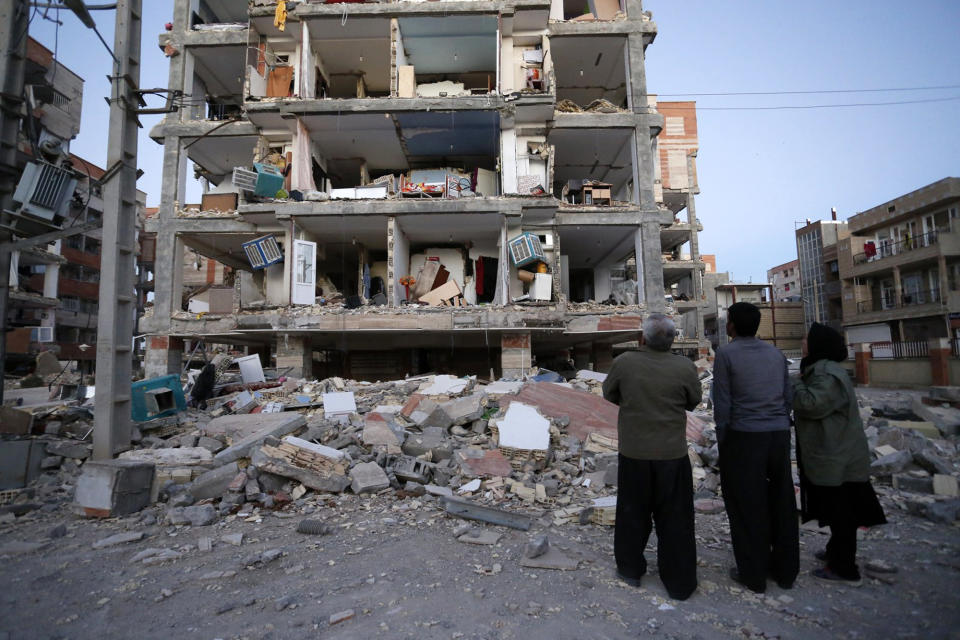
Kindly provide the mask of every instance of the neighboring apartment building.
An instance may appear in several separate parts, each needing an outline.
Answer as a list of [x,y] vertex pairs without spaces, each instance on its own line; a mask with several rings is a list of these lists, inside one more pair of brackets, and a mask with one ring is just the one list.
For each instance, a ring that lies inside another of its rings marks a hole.
[[767,270],[767,280],[772,284],[773,300],[778,302],[789,301],[801,301],[801,284],[799,260],[795,260],[777,266]]
[[704,298],[703,275],[707,264],[699,252],[698,233],[703,229],[696,214],[695,197],[700,192],[697,179],[696,158],[699,144],[695,101],[663,102],[651,96],[651,102],[664,117],[664,126],[657,138],[658,179],[656,183],[658,198],[674,215],[674,223],[661,232],[661,249],[663,253],[664,283],[673,300],[680,318],[678,322],[684,342],[695,343],[704,339]]
[[805,325],[809,327],[814,322],[828,325],[838,331],[842,330],[843,316],[841,300],[841,287],[838,260],[838,244],[850,235],[846,222],[838,221],[834,210],[832,220],[811,222],[807,219],[807,224],[795,231],[800,276],[801,298],[803,304]]
[[847,222],[851,235],[839,244],[840,272],[843,282],[843,317],[848,343],[883,341],[911,341],[939,337],[960,338],[960,192],[960,178],[948,177],[852,216]]
[[[160,40],[170,60],[170,88],[192,96],[192,104],[166,118],[150,135],[166,147],[160,210],[146,225],[156,235],[154,299],[142,326],[148,335],[146,375],[179,371],[185,340],[240,345],[296,375],[339,375],[368,379],[431,371],[518,375],[534,362],[570,352],[579,366],[607,367],[613,344],[636,338],[644,312],[669,309],[664,294],[697,270],[695,224],[675,225],[673,213],[658,204],[656,153],[664,118],[648,101],[643,53],[658,30],[639,0],[592,2],[596,16],[581,2],[539,0],[352,3],[297,2],[279,22],[274,1],[175,0],[173,26]],[[183,268],[192,252],[231,268],[235,293],[230,312],[186,312]],[[693,193],[689,181],[668,182],[669,208],[679,212]],[[182,203],[192,164],[204,185],[200,208]],[[687,242],[694,246],[688,264],[664,266],[664,252]],[[695,119],[684,118],[683,130],[695,132]]]
[[[92,373],[96,358],[101,230],[97,228],[47,245],[16,253],[11,263],[10,302],[7,320],[7,365],[10,369],[28,367],[40,351],[53,350],[60,360],[76,361],[83,372]],[[27,48],[26,92],[33,108],[22,121],[19,149],[22,170],[30,162],[41,161],[65,170],[60,176],[77,181],[73,196],[61,223],[65,226],[101,221],[103,213],[102,186],[103,169],[69,152],[70,141],[79,133],[84,80],[56,61],[49,49],[29,37]],[[14,224],[41,223],[27,216],[18,218]],[[137,198],[142,207],[145,203],[145,193],[138,191]]]

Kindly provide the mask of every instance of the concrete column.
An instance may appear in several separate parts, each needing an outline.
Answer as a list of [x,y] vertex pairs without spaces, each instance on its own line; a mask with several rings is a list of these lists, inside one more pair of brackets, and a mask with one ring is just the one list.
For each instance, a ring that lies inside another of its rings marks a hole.
[[147,345],[144,361],[144,372],[147,379],[163,376],[172,373],[179,374],[182,364],[184,347],[182,339],[161,335],[157,336],[148,336]]
[[642,263],[643,267],[642,278],[646,308],[651,312],[662,312],[666,309],[660,235],[660,225],[656,222],[645,222],[641,224]]
[[951,353],[950,342],[949,338],[931,338],[928,342],[929,358],[931,367],[932,381],[932,386],[950,386],[949,364],[949,360]]
[[283,375],[294,378],[312,378],[312,342],[310,336],[297,336],[284,334],[277,337],[276,348],[276,362],[278,371],[282,373],[284,369],[290,368]]
[[945,255],[941,254],[938,257],[938,278],[939,296],[940,302],[946,303],[949,292],[949,287],[948,272],[946,262]]
[[501,377],[511,379],[522,378],[532,366],[531,355],[531,336],[529,332],[519,333],[501,333]]
[[592,344],[592,360],[594,364],[593,370],[600,372],[608,372],[613,362],[612,345],[608,343],[600,343],[596,342]]
[[855,378],[857,383],[865,386],[869,386],[870,378],[870,361],[872,354],[869,343],[859,343],[855,345]]
[[[895,295],[895,299],[894,304],[897,309],[902,305],[902,286],[901,275],[899,266],[894,266],[893,271]],[[903,335],[901,331],[901,340]]]
[[[155,280],[152,318],[141,321],[140,328],[153,335],[147,338],[147,347],[144,359],[145,376],[149,378],[179,372],[182,365],[183,348],[181,340],[166,337],[170,331],[172,313],[180,310],[182,302],[183,245],[177,237],[175,229],[177,207],[183,204],[186,189],[187,161],[178,137],[165,134],[162,171],[162,181],[159,208],[155,263],[153,269]],[[170,62],[167,86],[171,89],[181,89],[187,94],[192,93],[192,71],[188,74],[186,69],[188,56],[182,51],[168,58]],[[188,31],[192,5],[190,0],[175,0],[173,10],[173,38],[179,42]],[[189,118],[189,108],[165,116],[164,123],[175,124]]]
[[632,33],[627,36],[627,45],[625,49],[627,78],[627,88],[628,106],[634,113],[643,113],[648,110],[645,68],[644,35],[640,33]]
[[[700,260],[696,210],[694,192],[695,186],[693,182],[695,151],[687,156],[687,165],[688,185],[686,194],[687,198],[687,221],[691,228],[689,241],[691,260],[696,261]],[[703,297],[703,272],[696,268],[691,276],[692,282],[692,299],[699,303],[695,312],[695,326],[696,336],[700,341],[704,341],[704,322],[702,310],[699,304]]]

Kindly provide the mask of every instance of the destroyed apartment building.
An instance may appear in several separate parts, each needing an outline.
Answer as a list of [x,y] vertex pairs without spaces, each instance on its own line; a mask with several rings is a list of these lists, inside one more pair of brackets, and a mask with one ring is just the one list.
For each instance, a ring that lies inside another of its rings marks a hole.
[[[27,35],[25,65],[25,85],[28,98],[19,123],[13,169],[17,174],[12,210],[0,214],[0,231],[23,239],[69,227],[84,227],[83,231],[12,251],[10,271],[7,276],[8,300],[6,315],[2,320],[6,350],[5,370],[22,376],[34,370],[38,354],[52,352],[52,367],[59,371],[56,360],[76,362],[76,370],[85,374],[93,373],[96,356],[102,222],[104,208],[103,187],[108,171],[71,152],[71,144],[81,130],[81,115],[85,80],[57,59],[52,51]],[[138,314],[146,297],[146,270],[138,268],[137,292]],[[135,197],[139,211],[145,206],[146,194],[138,190]]]
[[[644,50],[656,37],[656,25],[638,0],[541,0],[354,3],[176,0],[172,25],[158,40],[170,63],[169,85],[183,105],[150,132],[165,149],[160,211],[148,221],[146,231],[155,235],[155,295],[140,330],[147,336],[146,377],[180,371],[182,359],[199,344],[235,346],[296,377],[382,379],[431,371],[515,377],[536,364],[557,361],[604,370],[618,344],[636,340],[644,313],[661,310],[680,316],[677,347],[693,354],[703,346],[698,223],[692,206],[696,121],[691,102],[667,123],[646,90]],[[186,288],[183,265],[213,260],[223,269]],[[673,149],[661,160],[657,140]],[[203,192],[198,204],[186,200],[193,191]],[[664,164],[673,180],[660,180]]]

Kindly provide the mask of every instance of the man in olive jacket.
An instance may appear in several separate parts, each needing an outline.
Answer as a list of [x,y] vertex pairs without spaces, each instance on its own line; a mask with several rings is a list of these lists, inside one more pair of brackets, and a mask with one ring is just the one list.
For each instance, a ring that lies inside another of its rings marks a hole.
[[618,490],[614,547],[618,578],[638,587],[647,567],[644,552],[654,522],[657,530],[659,575],[670,596],[679,600],[687,599],[697,587],[692,475],[686,440],[686,411],[695,408],[701,400],[701,386],[695,366],[689,359],[670,353],[675,333],[674,321],[661,314],[650,314],[644,322],[640,350],[623,354],[615,359],[603,385],[604,399],[619,405],[618,428],[619,447]]

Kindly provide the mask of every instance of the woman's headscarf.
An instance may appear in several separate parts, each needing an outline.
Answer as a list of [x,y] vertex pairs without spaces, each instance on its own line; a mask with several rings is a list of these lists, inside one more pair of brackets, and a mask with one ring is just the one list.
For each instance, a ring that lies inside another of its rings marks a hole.
[[842,335],[828,326],[815,322],[811,326],[807,338],[807,346],[808,354],[801,362],[801,371],[820,360],[826,359],[841,362],[848,358],[848,350]]

